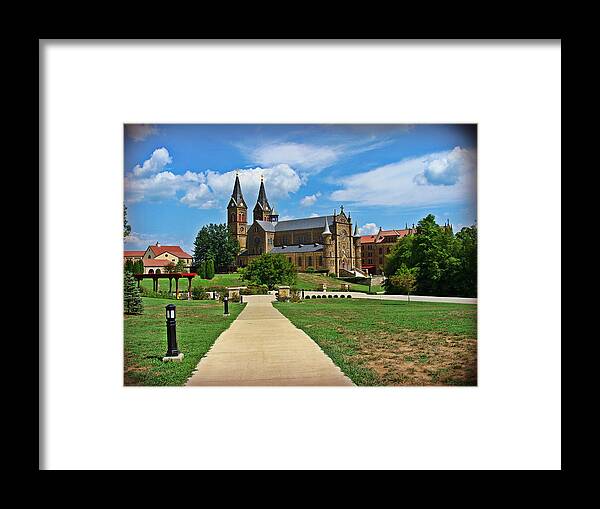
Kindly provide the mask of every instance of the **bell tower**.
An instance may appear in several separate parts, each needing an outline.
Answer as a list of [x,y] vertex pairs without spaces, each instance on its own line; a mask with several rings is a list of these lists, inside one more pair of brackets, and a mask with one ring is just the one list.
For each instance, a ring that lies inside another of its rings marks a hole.
[[267,198],[263,178],[261,175],[261,180],[259,192],[256,205],[253,210],[253,219],[261,221],[271,221],[272,209]]
[[247,239],[247,206],[244,200],[237,171],[233,190],[227,209],[227,221],[228,229],[231,235],[238,240],[240,246],[240,250],[246,249]]

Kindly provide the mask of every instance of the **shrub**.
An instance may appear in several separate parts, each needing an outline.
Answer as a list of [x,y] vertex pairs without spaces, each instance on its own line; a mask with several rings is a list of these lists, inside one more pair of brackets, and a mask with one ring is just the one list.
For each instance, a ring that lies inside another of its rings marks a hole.
[[[142,287],[141,290],[141,294],[145,297],[157,298],[170,299],[176,299],[173,295],[166,290],[160,290],[157,292],[153,290]],[[187,292],[180,291],[180,295],[187,295]]]
[[192,299],[195,300],[205,300],[210,299],[210,297],[208,293],[201,287],[193,287],[192,290]]
[[316,270],[312,267],[308,267],[305,272],[308,273],[314,273],[315,271]]
[[330,278],[334,278],[335,279],[337,277],[335,273],[331,272],[329,272],[328,275]]
[[222,294],[226,292],[226,287],[224,286],[209,286],[204,288],[204,290],[208,292],[215,292],[215,291]]
[[299,291],[295,290],[292,290],[290,296],[289,301],[295,303],[299,302],[302,300],[301,298],[301,294]]
[[268,294],[268,289],[266,285],[251,285],[244,289],[240,290],[240,294],[245,295],[263,295]]
[[124,266],[124,270],[131,273],[134,273],[134,263],[131,259],[127,259],[125,262]]

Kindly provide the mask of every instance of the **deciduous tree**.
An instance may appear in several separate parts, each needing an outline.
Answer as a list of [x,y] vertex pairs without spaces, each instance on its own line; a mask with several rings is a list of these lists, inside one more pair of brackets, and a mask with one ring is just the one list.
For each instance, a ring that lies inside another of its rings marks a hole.
[[417,275],[418,269],[416,268],[409,269],[406,265],[402,265],[395,273],[394,275],[389,278],[392,285],[399,289],[402,293],[406,293],[408,297],[408,301],[410,302],[410,295],[416,288],[417,279]]
[[196,237],[194,244],[194,262],[197,266],[202,261],[212,258],[215,269],[219,273],[227,271],[230,267],[234,265],[236,257],[239,251],[239,243],[230,233],[225,224],[212,224],[212,223],[201,228]]
[[239,270],[243,279],[257,285],[266,285],[272,291],[277,285],[293,285],[296,281],[296,268],[286,257],[280,254],[265,253],[251,260],[246,268]]

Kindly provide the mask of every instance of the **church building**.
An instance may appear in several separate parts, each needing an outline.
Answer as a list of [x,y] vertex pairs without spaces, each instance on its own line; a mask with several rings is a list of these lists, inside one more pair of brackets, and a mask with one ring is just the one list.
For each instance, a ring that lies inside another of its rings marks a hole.
[[233,190],[227,209],[227,222],[230,233],[238,240],[240,247],[237,266],[246,266],[251,259],[264,253],[275,253],[284,255],[296,266],[297,270],[303,272],[310,268],[316,271],[324,271],[340,276],[363,276],[362,266],[361,239],[355,226],[353,233],[351,216],[345,213],[342,206],[339,214],[334,211],[333,215],[281,221],[269,203],[262,177],[257,201],[253,211],[252,223],[248,227],[247,208],[237,174]]

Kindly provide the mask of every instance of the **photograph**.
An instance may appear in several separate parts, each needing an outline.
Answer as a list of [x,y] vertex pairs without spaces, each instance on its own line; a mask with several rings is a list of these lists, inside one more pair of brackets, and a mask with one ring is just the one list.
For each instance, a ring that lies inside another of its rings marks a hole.
[[123,386],[376,386],[478,386],[477,325],[477,123],[404,124],[330,123],[302,124],[263,124],[155,123],[123,123]]

